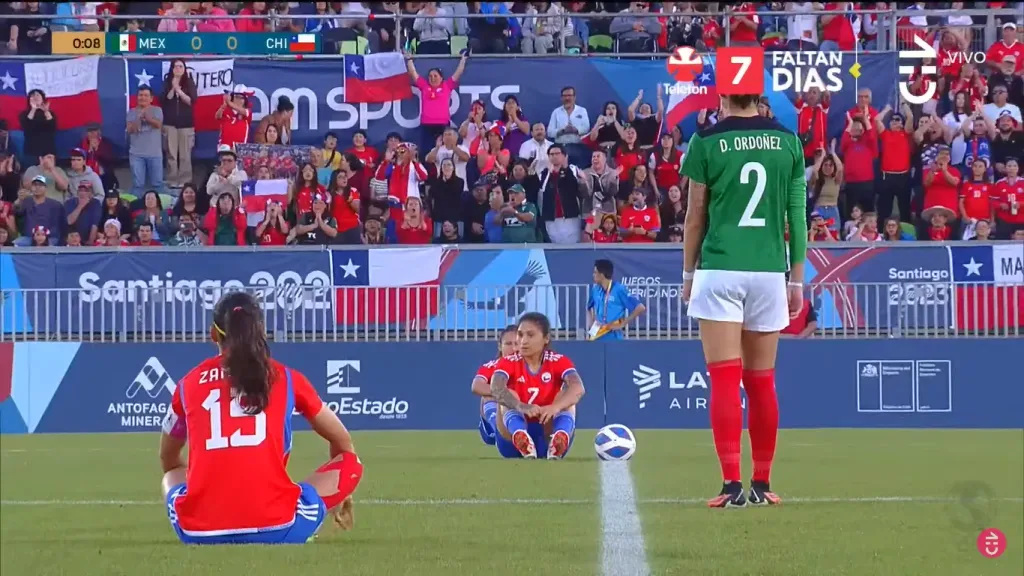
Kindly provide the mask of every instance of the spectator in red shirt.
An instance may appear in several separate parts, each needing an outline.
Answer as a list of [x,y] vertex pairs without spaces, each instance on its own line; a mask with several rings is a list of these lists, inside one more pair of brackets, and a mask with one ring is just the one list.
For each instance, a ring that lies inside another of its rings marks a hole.
[[843,159],[847,202],[860,205],[865,211],[874,211],[875,201],[875,193],[874,184],[875,180],[874,163],[878,155],[877,135],[862,117],[852,118],[847,113],[847,126],[841,138],[840,149]]
[[940,46],[938,50],[938,64],[939,90],[945,93],[944,87],[948,84],[948,79],[960,76],[962,67],[965,59],[961,57],[970,46],[970,41],[955,28],[945,28],[941,35]]
[[[367,180],[371,178],[379,163],[380,159],[380,152],[375,148],[368,145],[367,133],[361,129],[355,131],[352,137],[352,146],[346,152],[352,154],[361,161]],[[396,133],[393,139],[395,147],[402,140]],[[388,141],[393,140],[389,134]]]
[[938,151],[934,166],[926,171],[923,176],[924,194],[924,209],[921,216],[926,222],[931,222],[933,214],[937,212],[945,214],[947,220],[955,219],[956,215],[956,208],[959,204],[958,199],[958,189],[961,178],[960,171],[950,165],[950,149],[946,146],[942,146]]
[[287,200],[287,218],[294,225],[301,222],[304,215],[312,211],[313,195],[320,194],[329,203],[332,199],[326,195],[326,190],[318,181],[315,167],[309,162],[303,164],[289,192]]
[[724,36],[722,27],[715,17],[708,17],[704,25],[702,31],[702,41],[708,51],[714,51],[720,44],[724,43]]
[[660,144],[651,154],[647,165],[652,176],[652,182],[663,197],[671,186],[680,186],[681,182],[680,169],[683,154],[675,148],[673,138],[670,133],[663,133],[660,138]]
[[360,212],[360,195],[358,190],[349,185],[349,174],[344,170],[339,169],[332,172],[331,183],[328,190],[332,197],[331,206],[333,215],[338,225],[338,235],[335,243],[346,244],[361,244],[361,232],[362,228],[359,216]]
[[[947,83],[945,78],[940,78],[940,91],[944,94],[948,94],[949,99],[954,103],[954,112],[958,112],[956,99],[959,93],[965,93],[963,107],[966,111],[967,106],[976,101],[983,101],[988,93],[987,82],[985,78],[972,63],[964,63],[960,68],[958,74]],[[943,89],[943,84],[948,84],[948,89]]]
[[1016,232],[1024,229],[1024,179],[1019,178],[1019,161],[1015,159],[1008,159],[1005,163],[1007,175],[996,184],[995,197],[995,218],[997,231],[996,237],[1000,239],[1011,239]]
[[807,166],[813,165],[816,151],[825,148],[827,129],[827,117],[830,101],[830,94],[826,91],[823,95],[818,87],[810,87],[804,95],[797,100],[795,105],[798,111],[797,128],[798,135],[803,143],[805,162]]
[[822,41],[819,49],[824,52],[839,51],[854,51],[856,40],[851,21],[846,13],[853,10],[853,2],[830,2],[825,5],[825,10],[840,12],[836,14],[826,14],[821,17],[822,31]]
[[242,8],[238,13],[239,16],[257,16],[257,18],[244,18],[235,20],[235,24],[237,32],[251,32],[258,33],[269,32],[268,27],[267,2],[249,2],[246,7]]
[[959,212],[963,226],[963,240],[970,240],[976,234],[976,226],[979,221],[990,221],[993,216],[993,198],[996,192],[996,187],[990,183],[987,174],[987,166],[983,158],[977,158],[972,162],[970,179],[963,182],[960,189],[959,200]]
[[947,225],[947,212],[936,210],[931,213],[930,220],[930,226],[928,232],[929,239],[933,241],[948,241],[952,235],[952,230],[951,226]]
[[850,109],[848,113],[852,117],[860,117],[868,119],[869,123],[874,125],[880,112],[872,106],[872,93],[870,88],[860,88],[857,92],[857,100],[855,106]]
[[744,2],[734,9],[728,19],[728,23],[730,31],[730,46],[750,45],[754,45],[758,44],[758,28],[760,20],[756,13],[756,8],[752,2]]
[[623,136],[623,141],[616,145],[614,156],[616,168],[620,170],[619,175],[620,183],[627,181],[632,173],[635,166],[645,164],[644,159],[645,154],[638,141],[637,133],[634,127],[628,124],[624,127]]
[[285,217],[284,211],[281,203],[271,200],[267,200],[263,220],[256,226],[255,233],[260,246],[282,246],[286,244],[290,230],[290,226]]
[[215,2],[199,2],[200,7],[197,13],[198,14],[210,17],[199,21],[196,27],[197,31],[203,33],[236,32],[235,24],[233,20],[220,17],[228,15],[224,9],[217,6]]
[[206,244],[211,245],[242,246],[246,244],[245,235],[247,223],[245,214],[237,207],[234,196],[230,193],[222,193],[217,199],[214,207],[208,211],[204,219],[204,227],[207,231]]
[[1020,73],[1024,68],[1024,44],[1017,40],[1017,28],[1015,23],[1011,22],[1007,22],[1002,25],[1001,30],[1002,38],[991,46],[986,53],[986,63],[993,73],[998,73],[1006,55],[1011,55],[1015,57],[1015,66],[1014,73]]
[[834,242],[838,240],[838,235],[836,231],[832,229],[834,222],[830,222],[825,219],[822,214],[817,211],[812,211],[811,216],[810,227],[808,233],[808,241],[815,242]]
[[215,119],[219,121],[220,131],[218,146],[228,145],[233,148],[235,144],[248,142],[249,128],[252,117],[252,113],[248,106],[248,99],[247,88],[241,85],[235,85],[230,94],[225,94],[222,103],[215,113]]
[[110,143],[103,138],[101,127],[97,122],[86,125],[86,133],[80,144],[80,148],[86,151],[86,165],[99,175],[105,190],[118,189],[118,182],[114,172],[117,157]]
[[624,243],[649,243],[655,241],[660,230],[660,216],[656,208],[648,205],[643,191],[639,189],[634,189],[629,196],[630,203],[623,208],[621,214],[620,234],[623,238]]
[[592,238],[594,243],[617,243],[621,241],[618,231],[618,224],[616,214],[604,214],[600,220],[600,225],[593,231]]
[[433,227],[429,217],[424,216],[422,209],[422,203],[419,197],[412,196],[407,199],[403,215],[403,220],[396,229],[396,235],[399,244],[427,244],[431,243]]
[[885,116],[891,112],[891,107],[887,105],[875,118],[875,127],[879,134],[881,156],[880,160],[881,182],[878,197],[878,213],[880,218],[887,219],[892,214],[893,200],[897,200],[900,219],[907,222],[911,222],[911,189],[910,174],[913,146],[913,118],[910,106],[904,103],[902,107],[903,114],[893,113],[888,117],[889,125],[888,130],[884,125]]
[[856,226],[847,237],[847,241],[864,242],[873,242],[883,240],[882,234],[879,232],[877,224],[877,214],[873,212],[864,212]]

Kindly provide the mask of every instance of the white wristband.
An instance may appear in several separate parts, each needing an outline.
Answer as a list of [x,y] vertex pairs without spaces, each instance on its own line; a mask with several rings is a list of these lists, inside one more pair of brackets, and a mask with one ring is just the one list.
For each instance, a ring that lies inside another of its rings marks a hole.
[[804,287],[804,283],[788,282],[788,286],[793,287],[800,287],[800,288]]
[[690,272],[684,271],[683,270],[682,277],[684,281],[693,280],[694,276],[694,272]]

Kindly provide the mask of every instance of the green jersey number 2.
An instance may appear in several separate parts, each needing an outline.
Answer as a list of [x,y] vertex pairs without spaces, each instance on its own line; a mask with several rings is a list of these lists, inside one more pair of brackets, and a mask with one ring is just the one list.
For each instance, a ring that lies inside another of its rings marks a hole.
[[764,227],[766,224],[765,218],[756,218],[753,216],[763,196],[765,190],[767,179],[767,174],[764,165],[758,162],[747,162],[742,167],[740,173],[740,183],[745,185],[750,184],[751,174],[755,177],[753,193],[738,223],[738,227]]

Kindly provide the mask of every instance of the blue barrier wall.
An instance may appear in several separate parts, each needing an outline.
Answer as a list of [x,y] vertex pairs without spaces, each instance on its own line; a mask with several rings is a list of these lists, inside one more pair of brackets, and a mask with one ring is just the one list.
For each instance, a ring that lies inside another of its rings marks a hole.
[[[561,284],[590,284],[594,259],[607,258],[615,264],[616,278],[648,305],[651,327],[685,326],[676,286],[681,283],[682,251],[674,248],[628,249],[582,245],[575,249],[507,249],[463,250],[434,247],[406,247],[423,252],[423,257],[403,261],[415,278],[436,278],[425,305],[417,304],[414,291],[396,292],[383,299],[393,304],[367,316],[361,306],[342,306],[344,293],[355,286],[373,290],[370,267],[388,267],[389,250],[344,249],[315,251],[281,250],[254,252],[187,252],[168,250],[105,252],[0,252],[0,291],[13,296],[0,299],[0,333],[62,332],[136,331],[190,333],[207,331],[213,306],[225,287],[264,286],[272,296],[265,303],[273,329],[314,329],[323,331],[364,322],[375,325],[413,322],[438,330],[493,329],[513,322],[526,310],[546,313],[557,328],[585,319],[586,292],[556,289]],[[806,257],[806,281],[844,287],[815,293],[819,328],[989,329],[1024,324],[1024,250],[1014,245],[940,245],[921,243],[912,246],[832,247],[815,246]],[[1022,287],[1014,293],[976,288],[973,283],[995,283]],[[495,291],[501,287],[519,286],[515,293]],[[989,313],[997,306],[1007,310],[1006,314]],[[355,276],[349,275],[350,263],[355,263]],[[24,289],[30,298],[16,296]]]
[[[783,428],[894,427],[1024,428],[1024,390],[1019,373],[1006,362],[1019,352],[1020,343],[1010,340],[946,340],[785,341],[780,352],[777,379]],[[22,343],[0,345],[0,433],[112,432],[157,430],[177,380],[215,351],[209,344],[120,344]],[[274,344],[274,357],[306,374],[329,406],[354,430],[472,429],[477,425],[478,401],[468,390],[477,366],[494,356],[493,343],[367,343],[363,344]],[[707,428],[708,381],[699,342],[644,341],[611,343],[559,342],[556,348],[574,360],[589,391],[578,409],[579,426],[590,429],[614,421],[638,428]],[[298,417],[296,429],[309,427]]]

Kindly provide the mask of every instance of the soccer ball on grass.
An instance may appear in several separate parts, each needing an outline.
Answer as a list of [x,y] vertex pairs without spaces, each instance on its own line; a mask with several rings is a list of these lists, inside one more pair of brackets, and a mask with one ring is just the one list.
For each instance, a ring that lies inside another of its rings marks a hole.
[[622,424],[611,424],[599,429],[595,439],[595,451],[600,459],[622,461],[629,460],[636,451],[636,442],[635,437],[631,430]]

